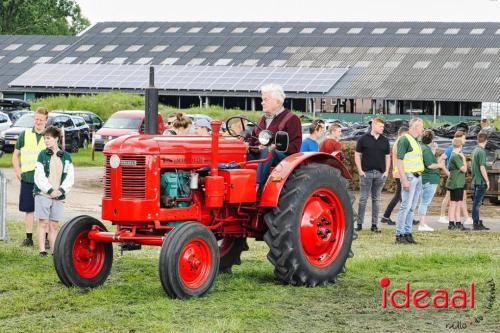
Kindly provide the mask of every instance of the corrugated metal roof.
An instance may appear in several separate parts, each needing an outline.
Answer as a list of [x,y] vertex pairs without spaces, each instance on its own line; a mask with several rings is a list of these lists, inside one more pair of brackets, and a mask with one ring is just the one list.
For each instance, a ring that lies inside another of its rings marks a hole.
[[[327,94],[334,97],[359,98],[426,99],[485,101],[498,101],[500,86],[497,79],[500,75],[500,55],[490,50],[498,49],[500,44],[500,23],[394,22],[161,22],[105,22],[96,24],[79,37],[38,36],[0,36],[0,87],[5,88],[6,83],[32,66],[35,54],[39,57],[52,57],[49,62],[54,64],[66,59],[76,57],[71,64],[79,64],[91,61],[99,64],[113,62],[115,58],[126,58],[123,63],[130,64],[150,58],[153,65],[162,64],[167,58],[179,58],[175,64],[185,64],[204,58],[203,65],[213,65],[221,59],[231,59],[230,65],[237,66],[244,65],[248,59],[258,59],[258,66],[276,64],[283,66],[339,67],[350,66],[351,70]],[[54,46],[59,43],[66,43],[71,46],[62,51],[48,51],[46,47],[38,51],[27,51],[28,44],[43,44],[40,40],[46,38]],[[227,53],[234,46],[245,46],[241,53]],[[4,50],[8,45],[16,43],[24,44],[19,49]],[[16,64],[10,63],[15,57],[28,56],[23,62]],[[256,53],[261,46],[273,46],[267,53]],[[118,45],[110,53],[101,51],[107,45]],[[131,45],[144,45],[135,52],[126,52]],[[205,52],[205,48],[210,45],[218,47],[213,53]],[[194,46],[187,52],[178,52],[179,48],[189,45]],[[448,62],[459,63],[455,68],[442,68]],[[255,33],[260,28],[269,28],[265,33]],[[162,45],[166,47],[158,52],[151,51]],[[486,63],[490,63],[487,69],[481,69]],[[284,64],[274,60],[285,60]]]

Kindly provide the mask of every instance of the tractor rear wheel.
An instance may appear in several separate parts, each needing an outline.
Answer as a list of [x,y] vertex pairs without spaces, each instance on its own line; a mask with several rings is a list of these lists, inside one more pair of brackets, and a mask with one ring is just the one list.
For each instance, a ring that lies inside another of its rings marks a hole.
[[217,242],[213,233],[205,226],[197,222],[185,222],[170,232],[162,245],[159,261],[159,273],[161,282],[164,289],[170,298],[186,299],[192,297],[205,296],[212,288],[218,272],[219,262],[219,252]]
[[67,222],[61,229],[56,239],[54,247],[54,263],[56,271],[62,283],[68,286],[76,286],[82,288],[92,288],[103,284],[109,275],[112,266],[113,252],[112,243],[96,242],[93,250],[91,247],[91,242],[87,235],[95,224],[101,231],[106,231],[105,226],[98,220],[92,217],[83,215],[85,216],[79,216]]
[[219,267],[219,271],[223,273],[231,273],[231,269],[233,265],[241,265],[241,252],[249,250],[246,237],[228,237],[230,236],[221,238],[217,241],[219,249],[220,261]]
[[345,272],[345,263],[348,257],[352,256],[351,245],[354,234],[354,215],[349,195],[346,188],[347,182],[341,175],[339,170],[323,164],[312,163],[297,167],[287,180],[281,192],[277,207],[266,214],[264,218],[268,229],[264,236],[264,240],[270,248],[267,258],[275,267],[275,275],[284,282],[296,285],[315,286],[319,284],[325,285],[336,280],[338,273]]

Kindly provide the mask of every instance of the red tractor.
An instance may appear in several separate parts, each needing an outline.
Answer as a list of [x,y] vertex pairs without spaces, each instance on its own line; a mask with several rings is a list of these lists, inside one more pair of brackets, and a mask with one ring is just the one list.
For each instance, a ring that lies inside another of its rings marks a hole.
[[[229,271],[233,265],[240,264],[240,254],[248,248],[246,239],[250,237],[265,241],[269,247],[268,259],[274,265],[276,277],[285,283],[310,286],[323,285],[335,281],[339,272],[345,272],[345,261],[352,255],[351,244],[355,236],[352,204],[347,188],[347,180],[351,177],[339,157],[323,153],[299,153],[288,156],[274,168],[261,191],[256,189],[256,169],[259,161],[247,160],[248,145],[242,137],[219,136],[220,121],[212,121],[212,136],[165,136],[141,134],[120,137],[108,143],[104,150],[105,159],[104,196],[102,200],[102,218],[116,226],[116,231],[111,232],[98,220],[89,216],[76,217],[63,225],[56,239],[54,257],[55,268],[60,279],[65,285],[86,288],[96,287],[104,283],[110,273],[113,257],[113,242],[121,243],[122,250],[135,250],[144,245],[160,245],[159,272],[162,285],[169,297],[182,299],[206,294],[210,290],[219,271]],[[275,143],[278,148],[287,151],[288,139],[286,133],[270,133],[264,130],[259,137],[261,144]],[[231,129],[231,119],[226,125]]]

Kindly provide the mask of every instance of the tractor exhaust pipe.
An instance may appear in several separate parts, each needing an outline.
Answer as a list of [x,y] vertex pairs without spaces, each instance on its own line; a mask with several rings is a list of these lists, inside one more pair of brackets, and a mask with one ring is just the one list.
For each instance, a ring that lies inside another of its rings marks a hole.
[[157,134],[158,128],[158,100],[159,102],[158,93],[158,89],[154,87],[154,67],[150,65],[149,78],[149,86],[145,90],[145,134],[153,135]]

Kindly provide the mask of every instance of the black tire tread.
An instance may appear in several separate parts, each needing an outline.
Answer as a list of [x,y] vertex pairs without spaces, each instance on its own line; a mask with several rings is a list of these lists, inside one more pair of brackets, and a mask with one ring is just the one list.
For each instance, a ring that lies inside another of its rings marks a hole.
[[[335,283],[337,274],[346,272],[345,263],[347,258],[352,256],[351,243],[357,236],[354,230],[354,219],[355,213],[352,208],[353,197],[347,190],[347,181],[341,175],[339,170],[323,164],[312,163],[297,167],[289,177],[281,192],[277,207],[268,212],[264,217],[267,229],[263,239],[269,247],[267,258],[275,266],[275,274],[282,282],[294,285],[305,285],[313,287],[317,285],[325,285],[331,282]],[[334,190],[344,196],[344,212],[346,220],[346,227],[344,243],[338,257],[329,267],[338,266],[334,274],[325,275],[308,263],[304,264],[301,246],[293,242],[294,232],[292,226],[302,208],[307,190],[307,184],[325,181],[321,186],[329,185],[327,182],[336,182],[342,189],[337,189],[332,185]]]

